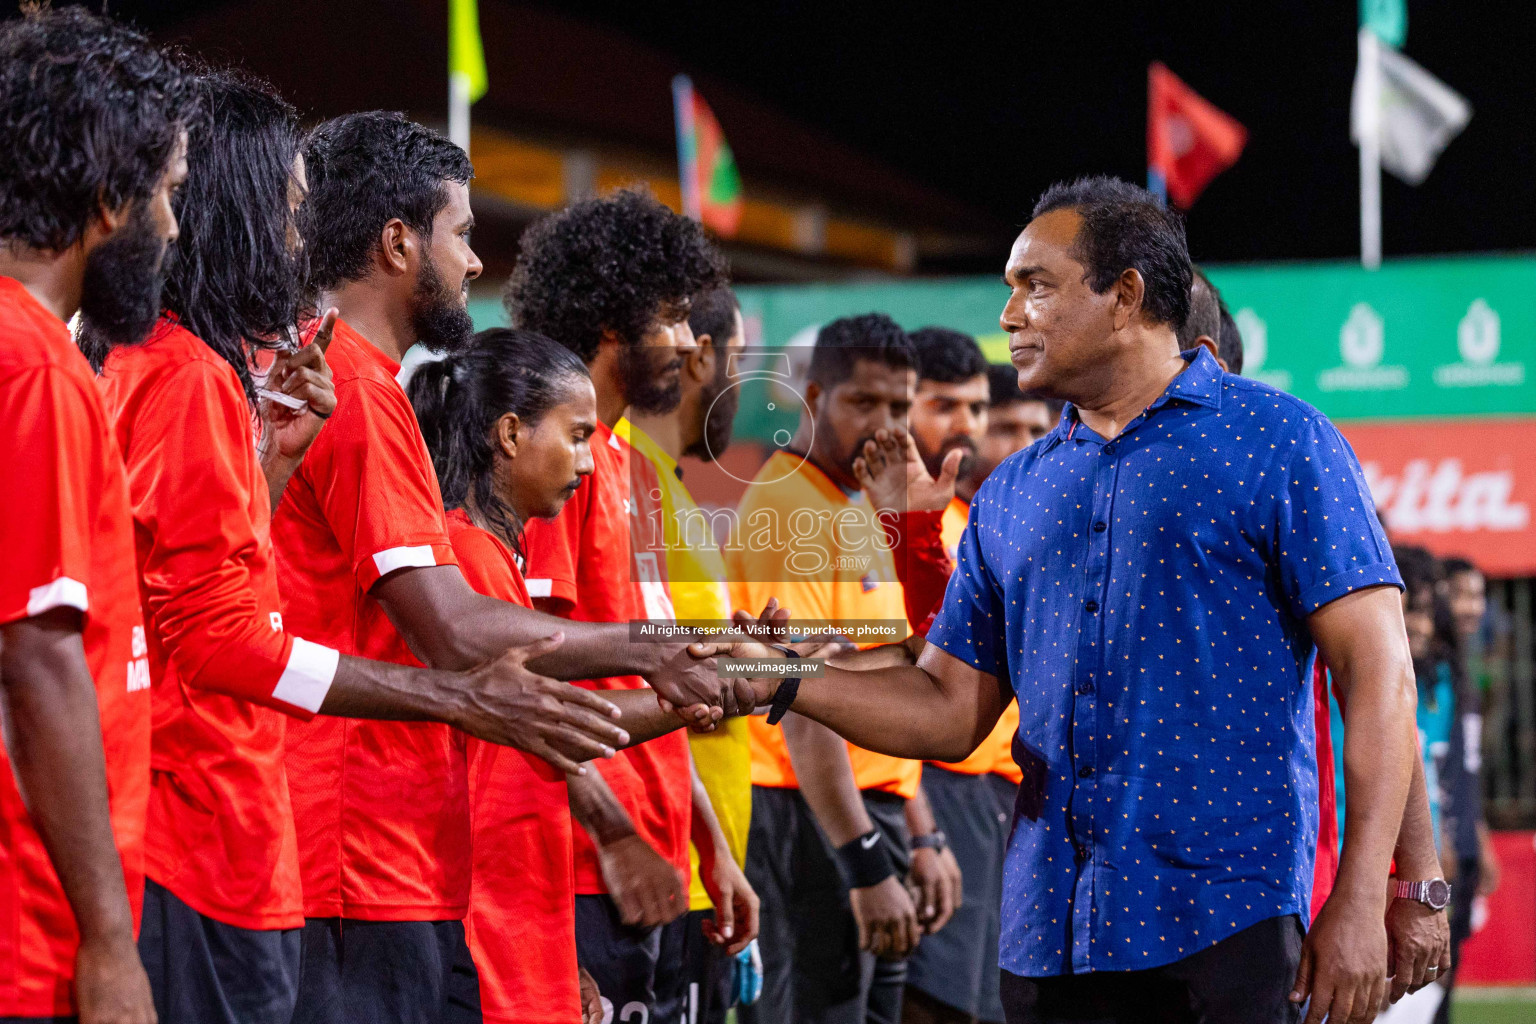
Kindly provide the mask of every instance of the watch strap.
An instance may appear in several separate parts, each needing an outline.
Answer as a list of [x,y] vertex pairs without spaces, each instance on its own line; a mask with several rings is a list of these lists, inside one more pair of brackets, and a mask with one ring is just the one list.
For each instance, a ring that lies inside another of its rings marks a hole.
[[[777,725],[787,713],[797,694],[801,681],[801,676],[783,678],[775,690],[766,720],[768,725]],[[800,660],[800,655],[790,647],[778,644],[770,644],[772,648],[784,654],[786,658]]]
[[925,849],[931,849],[937,851],[942,851],[948,848],[947,836],[942,830],[937,829],[925,835],[913,837],[911,841],[912,850]]

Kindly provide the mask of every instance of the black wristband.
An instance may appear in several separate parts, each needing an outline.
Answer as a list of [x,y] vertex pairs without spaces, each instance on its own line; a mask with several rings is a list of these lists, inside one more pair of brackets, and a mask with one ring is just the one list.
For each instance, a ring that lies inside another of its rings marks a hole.
[[[766,721],[768,725],[777,725],[788,711],[797,694],[801,681],[799,676],[783,678],[775,690]],[[783,645],[774,644],[769,646],[785,654],[786,658],[799,659],[800,655],[791,648]]]
[[879,830],[873,830],[838,848],[835,853],[851,889],[864,888],[878,884],[897,873],[891,852]]

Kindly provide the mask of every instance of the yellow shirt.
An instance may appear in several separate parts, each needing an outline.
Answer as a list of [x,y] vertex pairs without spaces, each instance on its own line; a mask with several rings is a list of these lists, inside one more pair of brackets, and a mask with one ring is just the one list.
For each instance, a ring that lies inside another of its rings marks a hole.
[[[796,454],[780,451],[770,457],[744,495],[738,514],[737,534],[726,547],[734,606],[757,611],[773,596],[798,620],[829,620],[863,647],[901,639],[908,633],[902,591],[886,539],[861,494],[848,495],[816,467]],[[915,794],[921,772],[921,763],[869,752],[849,743],[850,761],[858,788],[891,792],[910,800]],[[768,726],[763,716],[752,716],[752,784],[766,787],[799,788],[779,726]],[[859,622],[896,622],[901,636],[871,639],[857,634]]]
[[[732,611],[727,587],[725,563],[706,520],[680,477],[677,462],[640,428],[623,418],[615,427],[615,433],[629,442],[635,451],[653,465],[661,490],[659,500],[669,593],[677,620],[729,620]],[[693,762],[736,862],[744,867],[751,808],[751,759],[748,720],[744,718],[725,719],[713,733],[688,735]],[[699,876],[699,855],[690,843],[691,882],[689,910],[712,909],[712,904]]]

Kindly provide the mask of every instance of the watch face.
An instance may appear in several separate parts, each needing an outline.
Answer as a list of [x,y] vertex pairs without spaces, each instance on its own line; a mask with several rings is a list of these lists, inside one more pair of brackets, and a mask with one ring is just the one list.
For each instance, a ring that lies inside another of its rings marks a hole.
[[1442,879],[1435,879],[1428,882],[1428,889],[1425,901],[1432,909],[1440,910],[1448,906],[1450,895],[1450,885]]

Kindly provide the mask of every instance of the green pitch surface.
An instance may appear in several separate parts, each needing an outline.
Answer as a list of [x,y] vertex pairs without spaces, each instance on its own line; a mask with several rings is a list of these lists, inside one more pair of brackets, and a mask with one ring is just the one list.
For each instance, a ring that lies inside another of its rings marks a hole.
[[1536,1020],[1536,988],[1483,988],[1457,991],[1451,1016],[1452,1024],[1533,1024]]

